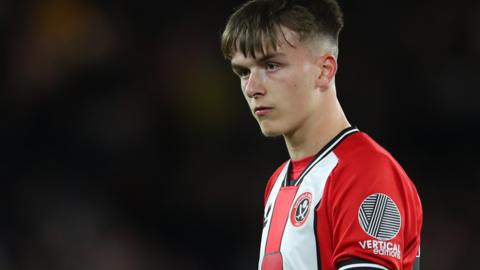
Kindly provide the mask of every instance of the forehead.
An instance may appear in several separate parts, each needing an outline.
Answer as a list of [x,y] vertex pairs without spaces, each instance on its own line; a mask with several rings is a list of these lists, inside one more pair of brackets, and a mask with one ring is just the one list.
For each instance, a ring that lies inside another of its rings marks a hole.
[[297,33],[287,28],[282,27],[277,36],[278,38],[276,42],[276,48],[271,47],[268,42],[264,41],[262,43],[259,47],[263,48],[263,52],[255,49],[255,56],[248,54],[247,55],[243,54],[238,45],[231,59],[232,64],[242,64],[242,62],[252,62],[259,61],[266,58],[270,58],[274,56],[288,56],[294,54],[303,49],[301,42]]

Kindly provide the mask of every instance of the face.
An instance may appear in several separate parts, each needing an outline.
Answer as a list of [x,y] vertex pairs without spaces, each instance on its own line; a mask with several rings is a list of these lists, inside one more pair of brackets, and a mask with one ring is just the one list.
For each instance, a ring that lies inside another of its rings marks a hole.
[[245,57],[241,52],[235,53],[231,60],[233,70],[240,78],[242,91],[252,113],[265,136],[271,136],[288,135],[294,133],[308,123],[313,116],[315,111],[319,109],[321,95],[321,91],[318,86],[317,79],[321,72],[321,68],[318,64],[318,59],[309,48],[301,45],[295,32],[283,28],[285,36],[288,41],[278,42],[277,50],[273,50],[265,55],[258,54],[256,59],[250,56]]

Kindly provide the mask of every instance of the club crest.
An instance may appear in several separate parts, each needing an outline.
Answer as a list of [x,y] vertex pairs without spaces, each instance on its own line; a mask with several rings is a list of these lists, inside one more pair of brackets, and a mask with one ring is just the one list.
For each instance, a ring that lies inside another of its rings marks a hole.
[[305,222],[307,220],[312,200],[312,194],[309,192],[305,192],[299,196],[295,202],[291,211],[290,219],[293,226],[298,227],[302,226]]

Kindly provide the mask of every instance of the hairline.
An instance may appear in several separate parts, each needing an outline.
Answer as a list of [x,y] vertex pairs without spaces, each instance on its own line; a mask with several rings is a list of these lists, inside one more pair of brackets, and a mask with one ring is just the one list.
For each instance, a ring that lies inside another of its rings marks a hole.
[[[229,53],[227,59],[231,61],[234,55],[240,52],[245,57],[251,57],[255,59],[263,58],[273,53],[278,52],[278,48],[282,43],[296,49],[296,45],[289,41],[286,35],[285,30],[294,33],[296,41],[300,45],[307,49],[311,53],[315,54],[316,52],[323,53],[329,52],[338,58],[338,42],[332,37],[328,35],[315,33],[317,34],[303,36],[296,31],[286,26],[278,24],[275,28],[277,32],[275,35],[276,40],[272,40],[273,36],[269,36],[262,34],[262,39],[258,41],[262,44],[254,44],[254,55],[251,54],[249,48],[245,48],[243,52],[238,41],[239,37],[237,35],[235,44],[232,43],[228,51]],[[272,45],[276,45],[275,49]],[[263,48],[260,50],[256,49],[258,48]]]

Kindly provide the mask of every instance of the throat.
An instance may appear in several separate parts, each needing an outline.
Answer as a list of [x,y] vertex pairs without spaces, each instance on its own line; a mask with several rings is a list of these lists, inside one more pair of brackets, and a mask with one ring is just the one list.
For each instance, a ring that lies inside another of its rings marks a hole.
[[326,124],[323,126],[314,128],[306,132],[297,131],[295,134],[284,135],[284,139],[288,150],[289,155],[292,160],[300,160],[312,156],[316,154],[328,143],[338,134],[343,130],[351,126],[347,121],[342,122],[331,124]]

